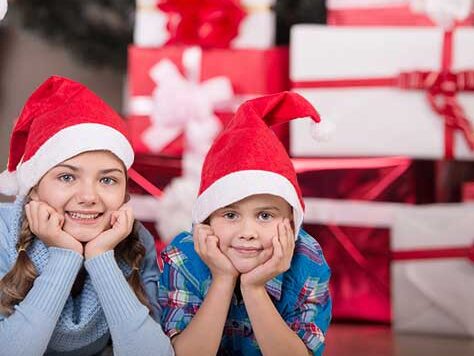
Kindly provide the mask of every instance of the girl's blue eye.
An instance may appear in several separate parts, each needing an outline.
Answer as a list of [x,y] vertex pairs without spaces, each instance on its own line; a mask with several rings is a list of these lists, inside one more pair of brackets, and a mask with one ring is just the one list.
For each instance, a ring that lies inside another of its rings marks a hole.
[[59,175],[59,180],[64,182],[67,183],[72,182],[74,180],[74,176],[70,174],[64,174],[60,176]]
[[108,177],[102,177],[100,181],[105,184],[107,185],[111,185],[117,182],[116,181],[114,178]]
[[258,215],[258,219],[262,221],[266,221],[264,222],[270,221],[273,217],[273,215],[269,213],[264,211],[265,212],[260,212]]

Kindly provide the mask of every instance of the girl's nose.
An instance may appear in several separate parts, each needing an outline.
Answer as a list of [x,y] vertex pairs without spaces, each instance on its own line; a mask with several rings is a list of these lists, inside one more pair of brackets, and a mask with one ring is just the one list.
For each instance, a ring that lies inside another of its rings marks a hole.
[[93,204],[97,203],[98,199],[98,195],[94,184],[93,184],[85,182],[78,187],[77,198],[79,203],[84,204]]

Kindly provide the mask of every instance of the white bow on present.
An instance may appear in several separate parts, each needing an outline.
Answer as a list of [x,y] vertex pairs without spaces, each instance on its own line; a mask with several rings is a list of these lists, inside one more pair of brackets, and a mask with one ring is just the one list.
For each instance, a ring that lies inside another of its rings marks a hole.
[[143,140],[153,152],[158,152],[184,132],[185,136],[185,151],[204,156],[221,127],[221,122],[214,114],[214,109],[219,103],[230,100],[233,96],[232,84],[228,78],[222,76],[199,82],[202,52],[197,46],[184,50],[183,57],[183,63],[186,73],[184,77],[174,63],[166,59],[161,61],[151,69],[150,75],[157,85],[152,95],[153,106],[151,116],[151,126],[143,133]]

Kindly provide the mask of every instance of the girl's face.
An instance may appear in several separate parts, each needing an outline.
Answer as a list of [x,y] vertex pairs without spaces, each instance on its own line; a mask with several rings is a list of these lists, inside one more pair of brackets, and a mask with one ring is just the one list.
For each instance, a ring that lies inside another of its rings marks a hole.
[[216,211],[209,217],[209,223],[214,233],[219,239],[219,246],[224,255],[228,257],[236,269],[241,273],[245,273],[264,263],[271,257],[273,248],[272,240],[277,234],[278,223],[282,222],[285,218],[292,220],[292,210],[290,205],[283,199],[277,196],[266,194],[259,194],[250,196],[237,202]]
[[32,200],[41,201],[49,205],[65,217],[63,230],[82,242],[87,242],[93,239],[102,232],[110,228],[111,213],[117,210],[123,205],[126,195],[127,178],[125,169],[122,162],[114,155],[107,151],[90,151],[78,155],[55,166],[44,175],[36,187],[32,189],[30,196]]

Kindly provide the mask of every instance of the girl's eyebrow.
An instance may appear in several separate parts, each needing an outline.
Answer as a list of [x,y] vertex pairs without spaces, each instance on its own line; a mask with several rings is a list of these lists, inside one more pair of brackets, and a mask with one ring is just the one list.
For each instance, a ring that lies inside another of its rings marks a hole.
[[[66,164],[59,164],[54,167],[55,168],[66,168],[71,170],[75,172],[77,172],[81,170],[80,168],[72,165]],[[111,168],[109,169],[100,170],[99,173],[102,174],[108,174],[113,172],[117,172],[123,174],[124,174],[123,170],[118,168]]]
[[77,167],[67,164],[59,164],[54,167],[53,166],[53,170],[55,168],[67,168],[73,171],[77,171],[81,170]]
[[105,169],[100,171],[101,174],[108,174],[113,172],[117,172],[123,174],[124,174],[123,170],[118,168],[112,168],[110,169]]

